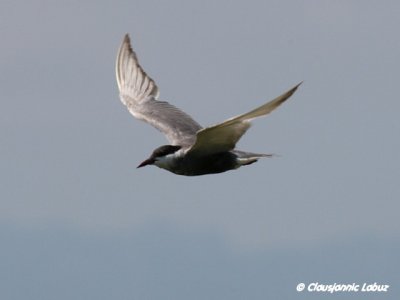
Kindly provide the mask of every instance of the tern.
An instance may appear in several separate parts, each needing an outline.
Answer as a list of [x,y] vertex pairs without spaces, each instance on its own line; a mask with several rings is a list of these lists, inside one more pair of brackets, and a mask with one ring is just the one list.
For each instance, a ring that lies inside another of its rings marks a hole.
[[153,79],[149,77],[140,65],[136,54],[132,49],[129,35],[126,33],[118,53],[116,63],[116,77],[120,95],[120,99],[134,117],[150,124],[163,133],[170,144],[161,146],[154,150],[148,159],[139,164],[138,168],[148,165],[153,165],[179,175],[191,176],[220,173],[254,163],[263,157],[268,157],[272,154],[263,154],[240,151],[235,149],[236,144],[251,125],[250,120],[268,114],[290,97],[296,90],[302,82],[298,84],[277,98],[246,113],[229,119],[221,123],[208,127],[203,128],[186,113],[167,102],[158,100],[159,90]]

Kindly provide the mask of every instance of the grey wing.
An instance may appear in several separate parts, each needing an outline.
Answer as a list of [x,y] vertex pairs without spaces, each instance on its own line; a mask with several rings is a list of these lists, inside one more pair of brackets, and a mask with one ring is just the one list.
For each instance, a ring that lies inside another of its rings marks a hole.
[[297,89],[301,83],[300,83],[288,91],[271,101],[249,112],[227,120],[225,122],[209,127],[203,129],[198,132],[196,136],[196,141],[192,147],[188,151],[188,153],[195,154],[208,154],[229,151],[234,149],[236,144],[251,125],[250,121],[255,118],[268,114],[290,97]]
[[157,100],[159,95],[158,88],[154,81],[148,76],[139,64],[136,54],[132,49],[129,36],[126,34],[119,50],[116,63],[116,75],[121,101],[128,109],[133,116],[150,124],[165,134],[169,142],[174,145],[191,145],[194,143],[196,134],[202,127],[187,114],[167,102]]

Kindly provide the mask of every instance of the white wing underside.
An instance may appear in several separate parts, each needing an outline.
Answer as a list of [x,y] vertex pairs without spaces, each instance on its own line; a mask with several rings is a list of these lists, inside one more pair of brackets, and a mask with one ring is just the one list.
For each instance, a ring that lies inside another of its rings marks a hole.
[[188,148],[187,153],[194,155],[205,155],[233,150],[238,141],[251,125],[250,121],[255,118],[268,114],[290,97],[296,90],[301,83],[297,85],[285,93],[271,101],[247,113],[229,119],[219,124],[202,129],[200,125],[184,112],[167,102],[157,100],[159,95],[158,87],[155,83],[145,72],[140,66],[136,55],[131,46],[129,36],[126,35],[119,50],[116,65],[116,75],[122,103],[127,106],[128,109],[133,116],[150,124],[165,134],[171,145],[179,145]]
[[116,75],[122,103],[127,106],[128,109],[133,116],[148,123],[164,133],[168,140],[173,145],[190,146],[195,142],[196,134],[202,127],[187,114],[167,102],[157,100],[159,95],[158,88],[155,83],[145,72],[139,64],[136,54],[131,48],[129,36],[126,35],[121,46],[117,57],[116,68]]
[[234,149],[236,144],[251,125],[251,120],[258,117],[263,116],[271,112],[291,96],[296,90],[301,83],[300,83],[280,96],[265,104],[249,112],[229,119],[223,122],[210,127],[205,128],[199,131],[196,136],[196,143],[187,151],[193,155],[202,154],[200,155],[229,151]]

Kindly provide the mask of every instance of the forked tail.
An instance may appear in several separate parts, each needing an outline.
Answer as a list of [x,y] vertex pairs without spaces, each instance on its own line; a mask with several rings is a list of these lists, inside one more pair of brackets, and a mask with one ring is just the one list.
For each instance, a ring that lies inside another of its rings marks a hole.
[[239,164],[239,166],[249,165],[253,163],[259,161],[257,160],[263,157],[271,157],[275,155],[271,154],[263,154],[247,152],[235,150],[234,152],[237,156],[237,160]]

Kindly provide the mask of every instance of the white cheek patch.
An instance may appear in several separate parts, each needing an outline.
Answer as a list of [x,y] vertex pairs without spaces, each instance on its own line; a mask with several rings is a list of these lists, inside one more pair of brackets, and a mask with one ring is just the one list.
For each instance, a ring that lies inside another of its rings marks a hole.
[[175,154],[170,154],[169,155],[161,157],[156,158],[155,162],[154,164],[159,167],[165,169],[169,170],[173,162]]

